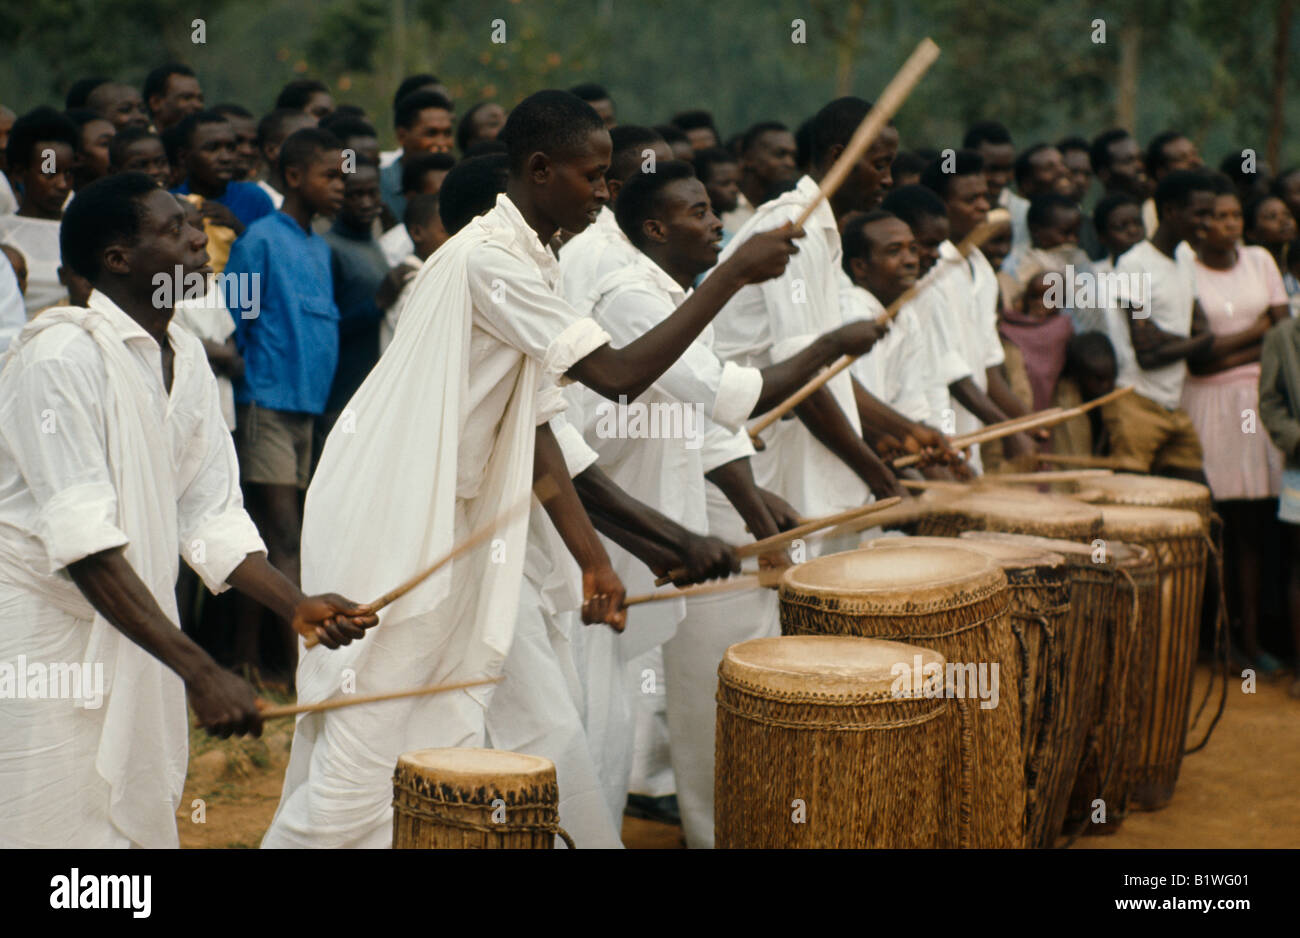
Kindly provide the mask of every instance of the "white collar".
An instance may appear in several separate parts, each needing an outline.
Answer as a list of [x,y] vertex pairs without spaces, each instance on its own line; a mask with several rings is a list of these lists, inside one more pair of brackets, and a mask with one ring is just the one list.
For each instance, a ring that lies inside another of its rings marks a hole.
[[[87,301],[88,308],[101,313],[124,343],[145,340],[155,349],[159,349],[158,342],[139,323],[126,313],[109,297],[97,290],[92,290]],[[172,334],[173,329],[179,329],[173,314],[172,320],[168,322],[167,330],[173,350],[179,350],[179,345]]]

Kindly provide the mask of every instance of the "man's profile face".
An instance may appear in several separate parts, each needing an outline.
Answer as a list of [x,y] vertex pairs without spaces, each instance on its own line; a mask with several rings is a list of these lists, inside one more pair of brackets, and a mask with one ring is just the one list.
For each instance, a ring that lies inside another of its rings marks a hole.
[[669,244],[696,276],[713,267],[721,250],[722,224],[712,209],[705,186],[697,179],[690,178],[673,181],[659,193],[660,217]]
[[560,228],[576,234],[594,222],[599,211],[610,200],[605,178],[612,155],[612,146],[608,132],[602,129],[591,131],[584,142],[567,153],[557,153],[552,157],[536,153],[530,162],[535,182],[541,174],[544,188],[540,195],[551,218]]
[[887,190],[892,184],[891,168],[898,151],[899,135],[895,128],[885,127],[855,166],[850,175],[850,191],[854,196],[853,209],[868,211],[879,206]]
[[207,238],[200,223],[196,226],[190,214],[179,203],[176,197],[162,190],[156,190],[141,198],[142,213],[137,241],[127,251],[132,279],[144,284],[151,284],[156,274],[164,273],[170,277],[178,265],[185,274],[210,272],[206,248]]
[[949,238],[950,226],[947,216],[931,215],[924,215],[917,221],[914,233],[917,242],[920,267],[919,270],[921,274],[927,273],[938,259],[940,245]]

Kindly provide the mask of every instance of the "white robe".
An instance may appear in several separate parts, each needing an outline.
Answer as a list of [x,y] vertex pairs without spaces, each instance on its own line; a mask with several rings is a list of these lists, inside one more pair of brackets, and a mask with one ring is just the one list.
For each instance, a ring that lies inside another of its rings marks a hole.
[[216,387],[199,341],[173,322],[166,333],[175,352],[173,386],[166,392],[157,342],[107,297],[93,291],[87,309],[68,307],[46,310],[23,329],[0,366],[0,621],[0,662],[87,663],[102,667],[103,700],[98,708],[73,699],[0,699],[0,846],[87,847],[178,847],[176,817],[186,771],[189,727],[182,678],[96,613],[65,572],[68,563],[125,544],[125,558],[171,622],[177,622],[175,589],[179,553],[215,593],[248,553],[265,549],[242,505],[233,443],[221,420]]
[[[331,432],[307,497],[302,536],[302,580],[307,590],[325,586],[362,599],[375,598],[445,554],[468,534],[526,498],[531,488],[535,427],[564,406],[556,379],[609,338],[592,320],[581,318],[553,292],[555,260],[504,193],[494,209],[467,225],[424,264],[388,349],[347,406],[356,420]],[[380,624],[362,641],[333,652],[319,646],[301,653],[297,676],[300,701],[324,701],[354,688],[360,694],[500,676],[511,646],[523,576],[527,522],[522,518],[496,531],[493,544],[468,553],[382,611]],[[262,846],[381,847],[391,844],[391,777],[398,756],[411,749],[484,745],[492,684],[466,690],[305,715],[299,719],[280,805]],[[537,394],[549,380],[551,395]]]

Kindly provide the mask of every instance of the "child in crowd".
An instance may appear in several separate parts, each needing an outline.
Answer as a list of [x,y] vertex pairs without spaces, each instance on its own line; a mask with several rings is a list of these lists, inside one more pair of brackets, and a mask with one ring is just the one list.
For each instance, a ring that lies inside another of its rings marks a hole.
[[425,262],[449,237],[440,217],[440,198],[438,194],[421,194],[409,198],[404,227],[409,231],[414,250],[390,270],[376,296],[376,303],[385,311],[379,332],[379,349],[381,354],[391,341],[402,310],[411,293],[414,276]]
[[28,275],[24,304],[29,319],[39,311],[65,301],[66,291],[57,278],[61,260],[59,233],[64,206],[72,189],[79,132],[68,118],[49,107],[38,107],[15,121],[6,148],[8,175],[19,190],[19,207],[16,213],[0,216],[0,240],[17,248],[25,257]]
[[[300,498],[309,481],[314,419],[325,411],[338,359],[339,313],[334,297],[330,245],[312,230],[312,220],[320,214],[335,214],[342,205],[344,188],[338,139],[320,128],[305,128],[288,137],[280,151],[280,172],[286,187],[282,208],[255,221],[233,247],[226,269],[227,306],[236,317],[236,342],[245,363],[244,376],[235,383],[237,418],[236,443],[248,509],[268,547],[268,560],[296,584],[299,579]],[[241,623],[236,655],[255,662],[248,645],[255,645],[261,616]],[[288,666],[297,666],[296,632],[282,627],[281,636]],[[233,295],[233,284],[253,299],[249,306]]]

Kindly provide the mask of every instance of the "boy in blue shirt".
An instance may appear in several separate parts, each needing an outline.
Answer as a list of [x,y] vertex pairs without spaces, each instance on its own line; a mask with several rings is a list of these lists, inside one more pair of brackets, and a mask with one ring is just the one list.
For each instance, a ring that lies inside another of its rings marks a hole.
[[[283,207],[252,223],[233,247],[225,272],[226,303],[236,321],[236,343],[245,363],[244,376],[235,385],[237,412],[236,441],[248,509],[268,546],[268,559],[294,583],[299,582],[300,501],[309,479],[314,417],[324,413],[338,360],[339,312],[334,297],[330,246],[311,226],[317,214],[333,215],[341,208],[344,191],[340,144],[334,135],[318,128],[304,128],[288,137],[281,148],[278,165],[286,186]],[[285,632],[290,665],[296,662],[296,639]]]

